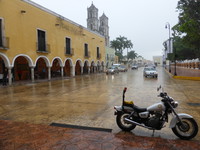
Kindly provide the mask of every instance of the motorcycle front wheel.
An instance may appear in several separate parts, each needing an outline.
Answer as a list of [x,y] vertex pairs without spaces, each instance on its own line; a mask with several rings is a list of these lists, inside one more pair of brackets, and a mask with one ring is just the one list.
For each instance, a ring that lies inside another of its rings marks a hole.
[[117,125],[120,127],[118,128],[120,128],[124,131],[129,131],[133,130],[136,126],[136,125],[129,123],[126,121],[125,122],[125,118],[128,118],[129,114],[127,113],[121,113],[123,114],[118,114],[116,118]]
[[181,120],[183,124],[179,123],[178,122],[174,128],[172,128],[173,133],[180,138],[184,140],[188,140],[193,138],[197,135],[198,131],[198,126],[196,122],[193,118],[182,118]]

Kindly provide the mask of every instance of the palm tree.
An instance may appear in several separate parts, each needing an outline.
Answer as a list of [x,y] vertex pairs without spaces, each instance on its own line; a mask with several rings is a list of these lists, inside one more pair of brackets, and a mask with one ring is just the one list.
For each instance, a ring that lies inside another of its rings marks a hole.
[[129,58],[133,60],[134,59],[138,56],[137,52],[136,54],[134,50],[133,50],[129,52],[127,56]]
[[129,58],[128,53],[128,49],[131,48],[133,48],[133,44],[132,44],[131,40],[127,40],[126,42],[125,40],[125,48],[127,48],[127,61]]

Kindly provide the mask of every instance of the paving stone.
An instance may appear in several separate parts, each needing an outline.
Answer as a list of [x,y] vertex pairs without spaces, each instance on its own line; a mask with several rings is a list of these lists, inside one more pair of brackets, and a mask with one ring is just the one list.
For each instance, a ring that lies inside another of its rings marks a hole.
[[131,149],[138,150],[162,150],[186,150],[190,149],[195,150],[199,150],[200,145],[200,141],[192,141],[174,140],[164,139],[157,137],[148,137],[136,136],[127,132],[118,134],[98,131],[84,130],[81,129],[54,127],[48,125],[38,124],[34,124],[19,122],[0,120],[0,150],[133,150]]

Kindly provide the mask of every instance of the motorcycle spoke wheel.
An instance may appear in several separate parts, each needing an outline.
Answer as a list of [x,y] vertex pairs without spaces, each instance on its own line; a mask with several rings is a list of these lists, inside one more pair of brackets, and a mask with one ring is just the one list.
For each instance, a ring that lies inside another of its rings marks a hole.
[[129,114],[125,113],[123,114],[121,114],[117,116],[116,120],[117,124],[122,130],[126,131],[130,131],[136,127],[136,125],[129,123],[126,121],[125,122],[125,118],[128,118]]
[[173,129],[172,127],[172,131],[175,132],[173,133],[182,139],[187,140],[188,140],[196,136],[198,132],[198,126],[195,120],[191,118],[183,118],[181,119],[182,121],[182,125],[181,123],[177,123],[175,127]]

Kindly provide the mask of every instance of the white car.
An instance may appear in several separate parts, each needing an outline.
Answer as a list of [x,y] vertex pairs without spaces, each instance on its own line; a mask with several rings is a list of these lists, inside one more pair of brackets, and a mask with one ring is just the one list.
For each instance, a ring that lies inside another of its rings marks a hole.
[[154,67],[145,67],[143,71],[143,75],[146,77],[148,77],[149,76],[155,78],[153,77],[157,78],[158,77],[158,73]]
[[106,74],[112,74],[119,73],[119,71],[117,67],[113,66],[109,67],[106,71]]
[[120,67],[118,68],[120,72],[127,72],[129,70],[125,67],[127,66],[120,65]]

